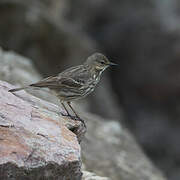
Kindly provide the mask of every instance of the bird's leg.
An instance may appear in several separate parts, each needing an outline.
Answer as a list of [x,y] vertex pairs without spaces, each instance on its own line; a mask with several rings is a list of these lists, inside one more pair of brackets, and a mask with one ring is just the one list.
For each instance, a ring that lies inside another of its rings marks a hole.
[[78,120],[82,122],[86,128],[86,126],[84,120],[81,119],[72,107],[70,102],[67,102],[67,104],[68,104],[70,108],[76,116],[77,119],[78,117]]
[[79,120],[80,118],[72,107],[70,102],[67,102],[67,104],[68,104],[70,108],[76,116]]
[[[61,103],[67,114],[67,116],[71,116],[68,111],[66,107],[62,101]],[[60,114],[64,116],[64,114],[62,113]]]

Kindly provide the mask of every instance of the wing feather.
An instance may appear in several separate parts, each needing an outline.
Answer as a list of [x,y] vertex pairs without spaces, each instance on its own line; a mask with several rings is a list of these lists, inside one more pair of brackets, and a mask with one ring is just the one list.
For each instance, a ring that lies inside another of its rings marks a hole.
[[64,87],[71,88],[80,88],[82,85],[83,84],[71,78],[65,77],[57,78],[59,77],[49,77],[47,78],[42,80],[36,83],[29,85],[33,87],[38,87],[54,89],[60,89]]
[[59,89],[63,88],[78,89],[85,85],[86,84],[88,79],[89,79],[89,73],[87,73],[86,69],[84,69],[82,65],[80,66],[78,66],[70,68],[62,72],[56,76],[52,76],[44,79],[36,83],[30,85],[30,86],[37,87],[41,87],[53,89]]

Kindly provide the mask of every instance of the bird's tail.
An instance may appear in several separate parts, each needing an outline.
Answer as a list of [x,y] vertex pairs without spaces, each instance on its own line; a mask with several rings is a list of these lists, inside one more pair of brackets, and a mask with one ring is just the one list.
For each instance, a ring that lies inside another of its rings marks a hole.
[[24,87],[12,89],[9,90],[9,92],[14,92],[22,90],[29,88],[29,86],[26,86]]

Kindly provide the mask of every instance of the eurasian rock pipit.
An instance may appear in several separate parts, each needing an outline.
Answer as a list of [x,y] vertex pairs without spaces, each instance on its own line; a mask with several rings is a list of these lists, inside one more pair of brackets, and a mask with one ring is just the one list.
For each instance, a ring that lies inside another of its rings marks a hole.
[[[71,116],[64,103],[67,102],[68,105],[78,119],[82,121],[74,110],[71,105],[71,101],[72,101],[83,98],[92,92],[100,80],[101,75],[104,70],[111,65],[117,65],[117,64],[110,62],[103,54],[99,53],[94,53],[94,54],[87,58],[87,59],[84,64],[78,66],[72,67],[60,73],[56,76],[51,76],[44,79],[36,83],[28,85],[29,86],[9,90],[9,92],[13,92],[25,89],[34,87],[39,88],[49,88],[49,89],[54,91],[56,96],[58,97],[68,116]],[[63,115],[65,114],[60,113]]]

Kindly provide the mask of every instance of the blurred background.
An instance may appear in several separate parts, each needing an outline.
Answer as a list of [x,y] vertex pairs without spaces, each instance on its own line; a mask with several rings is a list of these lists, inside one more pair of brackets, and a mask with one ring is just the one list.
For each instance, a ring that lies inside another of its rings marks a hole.
[[[165,173],[169,180],[180,180],[180,72],[180,1],[176,0],[104,0],[35,0],[28,1],[19,0],[0,0],[0,46],[5,50],[12,50],[24,56],[32,59],[34,64],[43,77],[57,73],[70,66],[80,64],[90,55],[96,51],[104,53],[109,59],[120,65],[118,68],[112,68],[105,72],[102,81],[95,92],[86,100],[79,103],[89,111],[98,114],[108,120],[108,118],[118,120],[133,133],[139,143],[155,165]],[[9,81],[13,83],[13,76]]]

